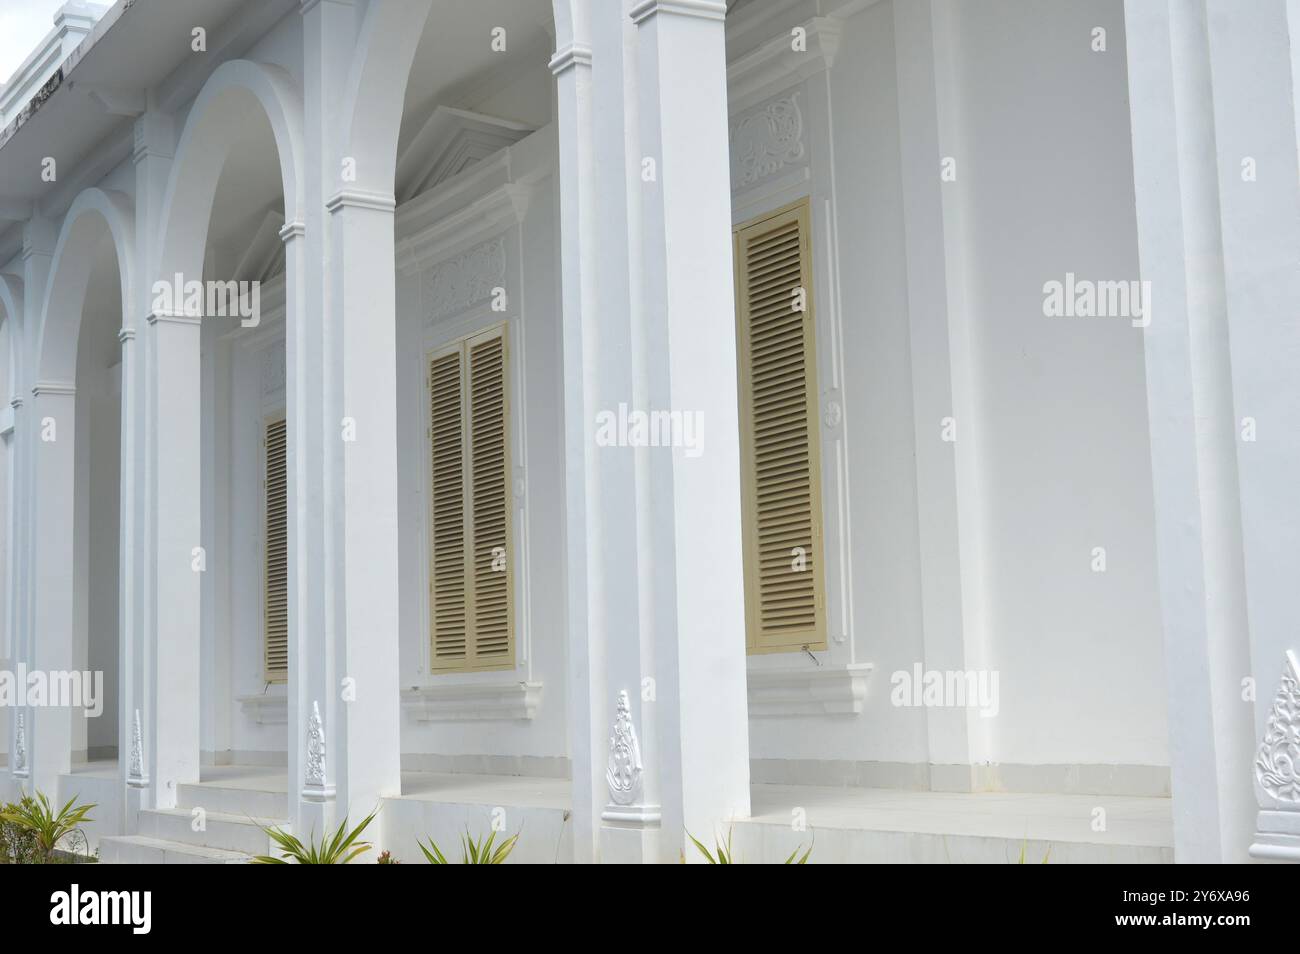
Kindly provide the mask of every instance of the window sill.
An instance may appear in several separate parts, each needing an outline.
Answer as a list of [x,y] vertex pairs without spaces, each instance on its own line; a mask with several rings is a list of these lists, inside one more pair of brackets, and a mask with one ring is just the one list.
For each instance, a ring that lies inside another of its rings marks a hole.
[[542,682],[513,681],[508,683],[494,682],[477,684],[429,685],[402,690],[402,709],[417,722],[470,721],[516,721],[533,719],[541,698]]
[[866,696],[868,676],[874,667],[868,663],[802,669],[750,669],[748,673],[748,694],[749,716],[756,717],[852,715],[861,713]]
[[258,724],[273,725],[287,725],[287,693],[284,686],[274,684],[265,692],[256,694],[239,696],[238,701],[244,714]]

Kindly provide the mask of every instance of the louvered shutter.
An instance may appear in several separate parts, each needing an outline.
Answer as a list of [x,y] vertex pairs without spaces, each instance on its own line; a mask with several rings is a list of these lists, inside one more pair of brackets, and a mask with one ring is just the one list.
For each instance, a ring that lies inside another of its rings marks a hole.
[[287,466],[286,421],[282,418],[266,421],[264,431],[264,674],[267,682],[286,682],[288,673],[288,572],[287,507]]
[[747,639],[753,653],[825,648],[825,630],[817,411],[816,362],[808,206],[806,200],[738,228],[735,235],[739,367]]
[[464,437],[464,354],[459,344],[454,349],[431,357],[429,370],[431,481],[431,546],[430,561],[432,668],[436,670],[464,668],[469,658],[470,629],[466,569],[466,491]]
[[494,667],[506,662],[511,664],[512,647],[510,565],[510,488],[507,417],[506,340],[499,329],[467,342],[469,376],[471,505],[474,643],[474,664],[476,668]]
[[436,671],[500,669],[514,666],[511,536],[511,499],[507,341],[501,328],[456,343],[431,356],[429,366],[431,480],[431,545],[430,566],[432,669]]

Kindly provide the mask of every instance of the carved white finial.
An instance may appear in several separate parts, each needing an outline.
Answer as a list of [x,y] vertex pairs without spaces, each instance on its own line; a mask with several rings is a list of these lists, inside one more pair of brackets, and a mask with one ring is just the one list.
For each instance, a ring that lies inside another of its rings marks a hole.
[[643,768],[640,750],[634,726],[631,720],[629,695],[626,690],[621,690],[618,696],[615,720],[610,738],[606,779],[612,801],[617,805],[624,806],[634,804],[641,796]]
[[140,710],[136,708],[133,715],[133,719],[129,771],[129,781],[140,782],[144,780],[144,758],[142,724]]
[[311,800],[322,800],[333,795],[332,786],[327,785],[326,774],[326,738],[318,703],[313,700],[312,713],[308,722],[305,778],[303,796]]
[[25,775],[27,767],[27,760],[25,726],[25,714],[20,709],[17,713],[15,739],[15,774]]
[[1266,725],[1265,733],[1260,743],[1255,764],[1258,783],[1264,792],[1279,803],[1300,804],[1300,664],[1293,653],[1287,651],[1282,679]]

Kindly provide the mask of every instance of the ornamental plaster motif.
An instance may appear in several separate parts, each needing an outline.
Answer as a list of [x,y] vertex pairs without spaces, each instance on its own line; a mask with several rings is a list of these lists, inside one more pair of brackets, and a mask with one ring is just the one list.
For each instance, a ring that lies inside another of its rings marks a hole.
[[140,709],[135,709],[133,716],[133,720],[129,768],[129,780],[140,780],[144,778],[144,770],[143,765],[144,761],[142,727]]
[[480,244],[457,256],[438,263],[424,272],[422,281],[426,315],[427,320],[435,321],[470,307],[491,297],[494,288],[503,285],[506,272],[505,236],[499,236]]
[[800,93],[794,92],[769,101],[743,114],[732,123],[730,127],[732,187],[737,190],[752,186],[771,176],[778,174],[791,164],[801,162],[806,154],[803,119],[798,100]]
[[1293,654],[1287,652],[1281,683],[1267,722],[1265,733],[1260,743],[1255,764],[1257,779],[1263,791],[1280,803],[1300,806],[1300,669]]
[[25,715],[23,711],[17,712],[15,741],[15,770],[19,772],[25,771],[27,767],[27,758],[25,724]]
[[306,783],[307,787],[324,788],[326,779],[326,741],[318,703],[313,701],[312,714],[309,720],[307,734],[307,744]]
[[609,741],[609,750],[606,777],[611,799],[615,805],[625,806],[634,804],[640,797],[642,789],[643,764],[635,729],[631,720],[629,696],[625,689],[618,694],[616,717]]

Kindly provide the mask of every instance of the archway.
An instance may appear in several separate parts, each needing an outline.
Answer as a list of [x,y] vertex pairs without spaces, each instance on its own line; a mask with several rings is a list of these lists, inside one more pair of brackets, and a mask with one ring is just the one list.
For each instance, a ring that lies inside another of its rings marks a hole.
[[[155,647],[154,716],[147,731],[153,737],[157,805],[171,807],[178,783],[199,781],[201,763],[251,762],[271,769],[286,765],[289,743],[282,713],[293,690],[294,668],[288,637],[296,616],[288,596],[296,550],[286,522],[295,507],[294,442],[283,430],[294,400],[286,370],[286,313],[296,306],[298,274],[287,268],[284,241],[301,214],[301,101],[291,76],[277,67],[233,60],[218,67],[199,94],[180,137],[162,208],[160,256],[155,278],[164,294],[154,306],[158,345],[152,379],[158,444],[153,451],[153,479],[159,490],[159,537],[151,543],[157,554],[188,547],[182,535],[165,536],[164,518],[200,542],[203,573],[172,601],[170,615],[159,608],[150,642]],[[167,378],[168,356],[196,372],[188,379]],[[162,594],[168,572],[185,580],[185,570],[158,564],[156,587]],[[186,442],[184,455],[161,451],[170,434]]]
[[48,673],[73,672],[88,674],[81,702],[94,704],[90,710],[68,699],[34,714],[29,762],[36,789],[57,792],[58,776],[71,770],[73,761],[95,760],[115,763],[119,756],[118,664],[121,642],[119,627],[120,571],[119,562],[121,406],[119,332],[132,288],[133,223],[129,199],[119,194],[91,188],[80,194],[67,213],[54,256],[38,333],[32,409],[32,470],[34,583],[30,666]]

